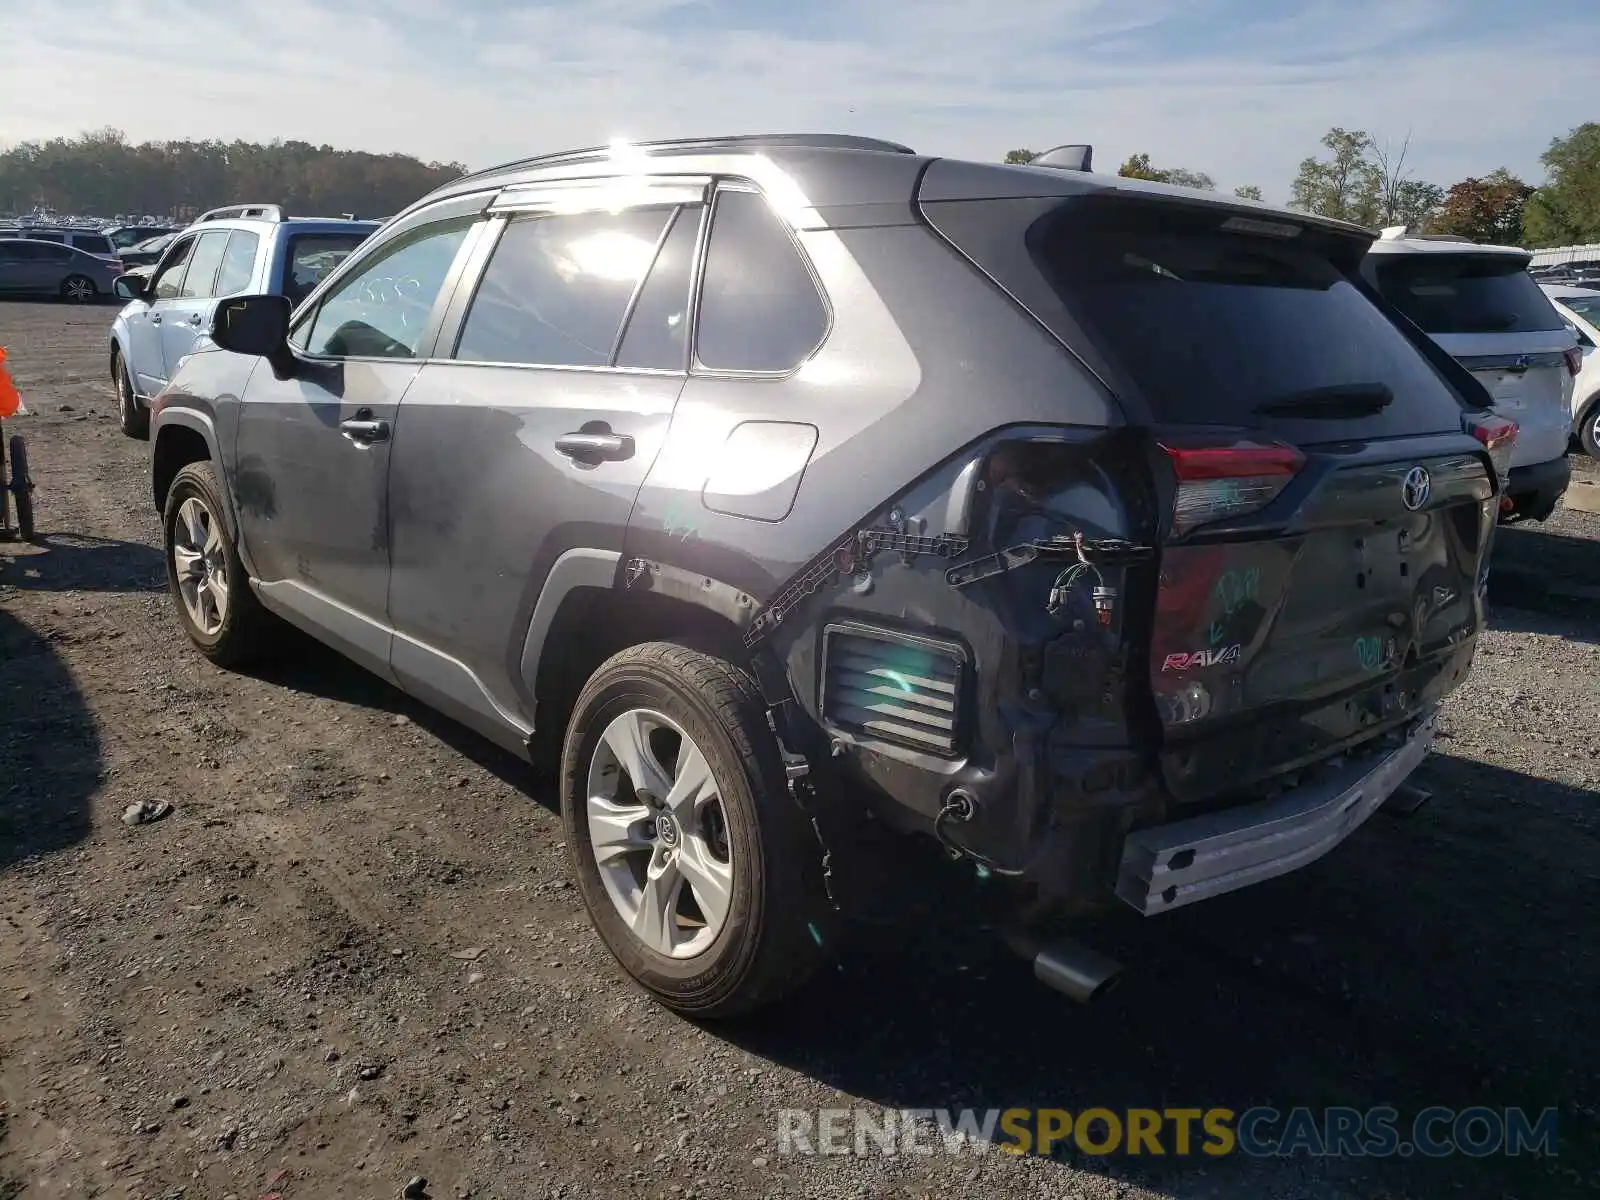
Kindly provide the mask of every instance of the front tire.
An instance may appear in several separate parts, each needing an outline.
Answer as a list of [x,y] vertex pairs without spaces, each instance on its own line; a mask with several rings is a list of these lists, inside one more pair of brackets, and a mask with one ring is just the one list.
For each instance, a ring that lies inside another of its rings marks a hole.
[[83,275],[70,275],[61,282],[60,292],[61,298],[71,303],[86,304],[94,301],[99,293],[94,281]]
[[118,413],[121,430],[126,436],[139,440],[149,440],[149,410],[140,404],[124,359],[119,349],[114,349],[111,358],[111,372],[118,399]]
[[567,730],[562,758],[562,805],[568,851],[586,907],[603,941],[626,972],[670,1009],[693,1018],[729,1017],[775,1002],[800,986],[824,959],[832,943],[831,910],[821,876],[821,849],[810,820],[792,795],[758,689],[747,674],[723,659],[676,644],[655,641],[624,650],[602,664],[579,695]]
[[32,542],[35,536],[35,525],[32,495],[33,487],[29,466],[26,442],[22,435],[13,435],[9,443],[10,480],[19,536],[23,541]]
[[259,604],[222,516],[225,511],[221,488],[209,462],[194,462],[179,470],[168,492],[162,520],[169,584],[180,624],[198,650],[220,666],[240,667],[259,654],[270,641],[274,618]]

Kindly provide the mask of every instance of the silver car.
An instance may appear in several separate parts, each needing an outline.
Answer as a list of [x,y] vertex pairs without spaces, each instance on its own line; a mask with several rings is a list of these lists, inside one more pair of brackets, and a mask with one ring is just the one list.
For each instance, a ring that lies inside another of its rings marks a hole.
[[62,244],[28,239],[0,239],[0,294],[55,295],[76,303],[87,303],[112,294],[114,282],[124,270],[119,262]]

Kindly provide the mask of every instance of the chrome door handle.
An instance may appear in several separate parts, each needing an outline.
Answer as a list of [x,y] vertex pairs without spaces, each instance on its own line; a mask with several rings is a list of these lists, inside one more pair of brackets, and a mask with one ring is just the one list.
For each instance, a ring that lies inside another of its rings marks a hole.
[[368,419],[349,419],[341,422],[340,427],[343,436],[359,445],[367,445],[378,442],[387,441],[390,435],[390,426],[387,421]]
[[162,316],[158,313],[152,313],[150,316],[150,323],[154,325],[160,325],[162,322]]
[[579,462],[621,461],[632,457],[634,450],[634,439],[629,436],[610,433],[590,432],[574,432],[559,436],[555,441],[555,448],[561,453]]
[[188,323],[192,326],[199,327],[202,323],[202,316],[198,313],[193,313],[188,319]]

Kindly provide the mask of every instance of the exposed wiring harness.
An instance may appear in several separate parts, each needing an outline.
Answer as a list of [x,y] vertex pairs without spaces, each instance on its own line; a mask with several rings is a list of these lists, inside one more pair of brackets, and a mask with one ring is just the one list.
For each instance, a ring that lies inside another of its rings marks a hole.
[[963,792],[954,793],[943,807],[934,822],[934,832],[941,844],[953,860],[964,858],[972,860],[978,867],[980,873],[1014,878],[1024,876],[1025,870],[1004,867],[994,860],[954,841],[945,828],[949,821],[971,822],[976,813],[976,806],[971,796]]

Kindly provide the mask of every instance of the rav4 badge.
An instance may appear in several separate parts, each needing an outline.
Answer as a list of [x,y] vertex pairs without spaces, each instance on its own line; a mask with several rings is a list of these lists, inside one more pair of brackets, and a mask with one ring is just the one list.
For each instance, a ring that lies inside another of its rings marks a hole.
[[1181,672],[1202,667],[1212,667],[1237,663],[1242,658],[1242,647],[1239,643],[1228,646],[1177,653],[1167,655],[1162,668],[1163,672]]

